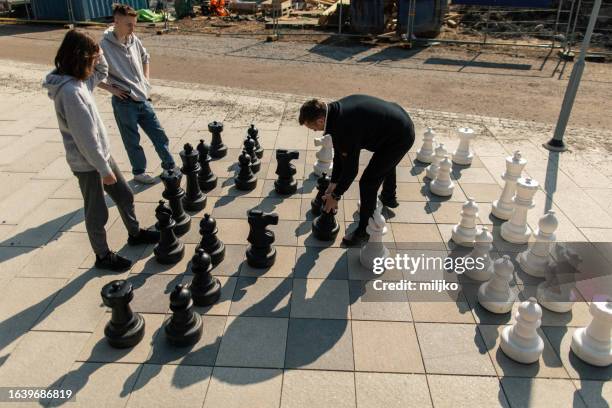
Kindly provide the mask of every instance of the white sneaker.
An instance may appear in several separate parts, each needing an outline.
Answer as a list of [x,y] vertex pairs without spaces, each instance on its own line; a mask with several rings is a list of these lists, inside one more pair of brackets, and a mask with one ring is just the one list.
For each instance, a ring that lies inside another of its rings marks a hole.
[[145,173],[144,173],[139,174],[134,176],[134,181],[135,181],[142,184],[153,184],[156,182],[155,178]]

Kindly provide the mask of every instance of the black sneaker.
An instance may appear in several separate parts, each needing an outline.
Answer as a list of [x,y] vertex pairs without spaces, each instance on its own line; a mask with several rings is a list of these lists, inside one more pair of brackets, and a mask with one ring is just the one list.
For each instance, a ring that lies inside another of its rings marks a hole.
[[399,203],[396,198],[397,197],[385,198],[381,195],[379,195],[379,199],[380,199],[383,205],[389,208],[397,208],[399,205]]
[[369,235],[365,229],[358,228],[354,231],[346,234],[343,238],[342,243],[348,246],[355,246],[360,244],[369,240]]
[[110,251],[105,257],[101,258],[96,254],[96,259],[95,266],[101,269],[105,269],[117,272],[121,272],[129,270],[132,265],[132,261],[123,257],[112,251]]
[[157,231],[148,230],[144,229],[140,229],[138,235],[132,236],[134,235],[128,235],[128,245],[132,246],[144,244],[151,244],[158,243],[160,238],[160,233]]

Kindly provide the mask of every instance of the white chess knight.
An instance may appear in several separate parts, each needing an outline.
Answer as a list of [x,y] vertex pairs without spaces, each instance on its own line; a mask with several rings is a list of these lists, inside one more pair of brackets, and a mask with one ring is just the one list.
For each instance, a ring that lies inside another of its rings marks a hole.
[[594,366],[606,367],[612,364],[612,338],[611,334],[612,326],[612,299],[609,298],[604,301],[592,301],[590,307],[590,312],[592,316],[592,320],[586,328],[580,328],[576,329],[572,337],[571,348],[574,354],[582,360]]
[[523,271],[529,275],[540,278],[545,276],[548,263],[550,259],[550,250],[552,245],[555,241],[556,237],[554,233],[558,226],[558,221],[554,211],[550,210],[543,216],[539,219],[538,226],[536,233],[536,241],[532,244],[530,248],[518,254],[516,259]]
[[544,342],[536,330],[541,326],[542,310],[535,298],[531,297],[526,301],[521,303],[515,316],[516,324],[504,328],[501,335],[500,348],[509,358],[524,364],[529,364],[538,361],[544,349]]
[[573,307],[576,297],[573,291],[575,290],[577,276],[580,272],[579,268],[582,258],[572,250],[559,245],[555,248],[556,256],[556,261],[550,261],[546,269],[546,280],[538,285],[536,295],[538,302],[547,309],[559,313],[565,313],[570,311]]
[[319,138],[315,138],[314,141],[315,146],[319,147],[320,145],[321,149],[316,153],[317,160],[313,166],[313,170],[316,175],[320,176],[324,173],[330,174],[333,167],[333,145],[331,135],[327,134]]
[[[465,258],[471,258],[475,260],[480,259],[480,263],[474,262],[474,267],[466,268],[465,275],[474,280],[479,281],[487,281],[493,276],[493,263],[491,259],[490,252],[493,247],[492,243],[493,241],[493,235],[489,232],[487,227],[482,227],[475,237],[474,249]],[[483,267],[479,267],[481,262]]]
[[448,153],[443,143],[440,143],[435,149],[435,155],[433,156],[431,164],[426,168],[426,177],[433,181],[436,177],[439,169],[439,165],[444,158]]
[[444,156],[446,157],[440,162],[438,173],[436,177],[430,184],[430,191],[437,196],[441,196],[445,197],[452,196],[454,189],[454,184],[450,177],[451,172],[452,164],[448,156]]
[[508,242],[516,244],[524,244],[528,242],[531,235],[531,230],[527,223],[527,211],[535,206],[533,199],[539,185],[538,182],[530,178],[520,178],[517,182],[516,194],[513,198],[514,208],[512,215],[508,221],[504,222],[501,226],[501,237]]
[[423,143],[421,147],[417,152],[416,158],[421,162],[426,164],[432,163],[434,156],[435,137],[435,133],[432,128],[429,127],[425,132],[423,138]]
[[517,180],[521,177],[522,172],[527,162],[522,156],[519,150],[514,152],[513,156],[506,157],[506,170],[502,177],[505,182],[500,198],[492,202],[492,214],[496,217],[503,220],[509,220],[512,215],[514,204],[512,200],[515,193]]
[[473,154],[470,150],[470,142],[475,136],[474,130],[470,128],[459,128],[458,131],[460,142],[456,150],[453,154],[452,159],[453,162],[460,165],[471,165],[473,158]]
[[374,261],[375,258],[387,258],[389,255],[389,251],[386,247],[383,241],[383,237],[388,231],[385,219],[380,213],[375,212],[372,217],[368,220],[368,226],[366,227],[366,231],[369,235],[369,241],[360,249],[360,262],[363,267],[373,271]]
[[458,245],[468,247],[473,247],[475,238],[477,232],[476,227],[476,220],[478,216],[478,205],[474,198],[469,197],[467,201],[462,205],[461,218],[459,223],[453,227],[451,239]]
[[504,255],[503,257],[495,261],[493,267],[493,274],[490,280],[484,283],[479,287],[478,294],[478,301],[484,308],[493,313],[500,314],[504,314],[510,312],[516,299],[516,293],[510,289],[509,283],[513,277],[514,266],[508,255]]

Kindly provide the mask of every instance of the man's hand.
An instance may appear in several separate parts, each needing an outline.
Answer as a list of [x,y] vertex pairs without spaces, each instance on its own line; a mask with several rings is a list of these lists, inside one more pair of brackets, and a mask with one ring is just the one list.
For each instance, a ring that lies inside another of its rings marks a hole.
[[322,198],[325,204],[323,210],[324,212],[329,213],[338,209],[338,201],[333,198],[330,194],[325,194]]
[[110,173],[110,174],[102,178],[102,181],[104,185],[112,185],[116,183],[118,181],[113,173]]
[[328,195],[330,194],[335,190],[337,183],[330,183],[326,191],[325,192],[326,195]]
[[114,86],[109,86],[107,90],[108,91],[115,96],[123,100],[128,98],[129,97],[129,93],[126,91]]

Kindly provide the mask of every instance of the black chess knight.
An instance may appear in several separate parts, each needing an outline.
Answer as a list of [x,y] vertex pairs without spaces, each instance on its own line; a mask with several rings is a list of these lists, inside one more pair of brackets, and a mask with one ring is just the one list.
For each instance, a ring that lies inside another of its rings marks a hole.
[[270,267],[274,264],[276,256],[276,250],[273,246],[275,239],[274,232],[266,228],[268,225],[278,225],[279,216],[275,213],[265,213],[260,210],[251,209],[247,212],[250,231],[247,240],[250,244],[246,251],[247,262],[251,267],[258,268],[266,268]]
[[221,133],[223,130],[223,124],[220,122],[214,121],[208,124],[208,130],[212,135],[211,139],[210,152],[210,157],[217,159],[227,156],[227,146],[223,142],[221,137]]
[[239,157],[239,170],[238,174],[234,178],[235,183],[235,187],[239,190],[248,191],[255,189],[257,182],[257,178],[254,176],[250,166],[251,164],[251,157],[243,150],[241,155]]
[[170,344],[181,347],[189,346],[198,342],[201,337],[203,330],[201,315],[193,310],[193,302],[191,293],[189,288],[182,284],[177,284],[170,296],[170,308],[173,314],[164,322],[164,329],[166,337]]
[[277,166],[276,173],[278,177],[274,184],[275,186],[275,191],[279,194],[285,195],[294,194],[297,190],[297,183],[293,177],[297,171],[295,165],[291,164],[291,160],[299,159],[299,152],[294,150],[278,149],[276,153]]
[[254,124],[251,124],[247,131],[247,135],[251,137],[254,140],[255,144],[255,153],[260,160],[263,156],[264,150],[262,146],[260,144],[259,137],[258,135],[259,131],[255,126]]
[[206,195],[201,192],[198,182],[198,174],[200,171],[200,166],[198,162],[198,154],[191,144],[187,143],[184,146],[184,150],[179,153],[183,164],[181,170],[187,179],[186,194],[183,200],[184,208],[189,211],[200,211],[205,207],[207,199]]
[[225,246],[223,242],[217,238],[218,229],[216,225],[216,220],[207,213],[206,213],[200,223],[200,227],[201,241],[199,245],[210,257],[213,266],[215,266],[222,262],[225,256]]
[[255,150],[255,143],[253,139],[248,135],[244,142],[244,149],[251,158],[251,169],[253,173],[259,172],[261,166],[261,162],[257,156]]
[[202,248],[198,248],[191,261],[191,269],[194,276],[190,286],[192,298],[194,302],[197,306],[208,306],[216,303],[220,296],[221,290],[221,285],[219,280],[211,274],[212,266],[210,257]]
[[315,198],[311,200],[311,210],[312,214],[316,216],[320,215],[322,205],[324,204],[323,197],[330,184],[330,179],[326,173],[322,173],[322,175],[318,178],[317,183],[317,194]]
[[175,264],[183,258],[184,254],[184,245],[177,237],[174,232],[175,221],[172,217],[172,210],[167,206],[163,200],[160,200],[155,212],[157,222],[155,225],[160,234],[160,240],[154,249],[154,254],[158,262],[162,264]]
[[208,192],[212,190],[216,187],[217,183],[217,177],[211,169],[210,164],[211,158],[209,152],[211,147],[201,139],[197,147],[198,154],[199,158],[200,170],[198,174],[198,181],[200,188],[203,192]]
[[189,231],[191,223],[191,218],[189,214],[185,213],[182,200],[185,195],[185,191],[181,187],[182,174],[171,169],[167,171],[164,171],[160,177],[165,187],[162,195],[169,203],[172,212],[172,216],[175,222],[174,231],[176,235],[180,236]]
[[312,225],[312,232],[315,238],[322,241],[334,241],[336,238],[340,229],[335,217],[336,213],[336,209],[329,212],[326,212],[321,208],[320,215],[313,220]]
[[119,348],[124,348],[133,347],[141,341],[144,335],[145,329],[145,322],[143,318],[140,314],[133,312],[129,304],[134,299],[133,288],[131,283],[125,280],[116,280],[107,284],[102,288],[101,293],[103,303],[112,310],[111,318],[104,328],[104,333],[107,340],[112,347]]

